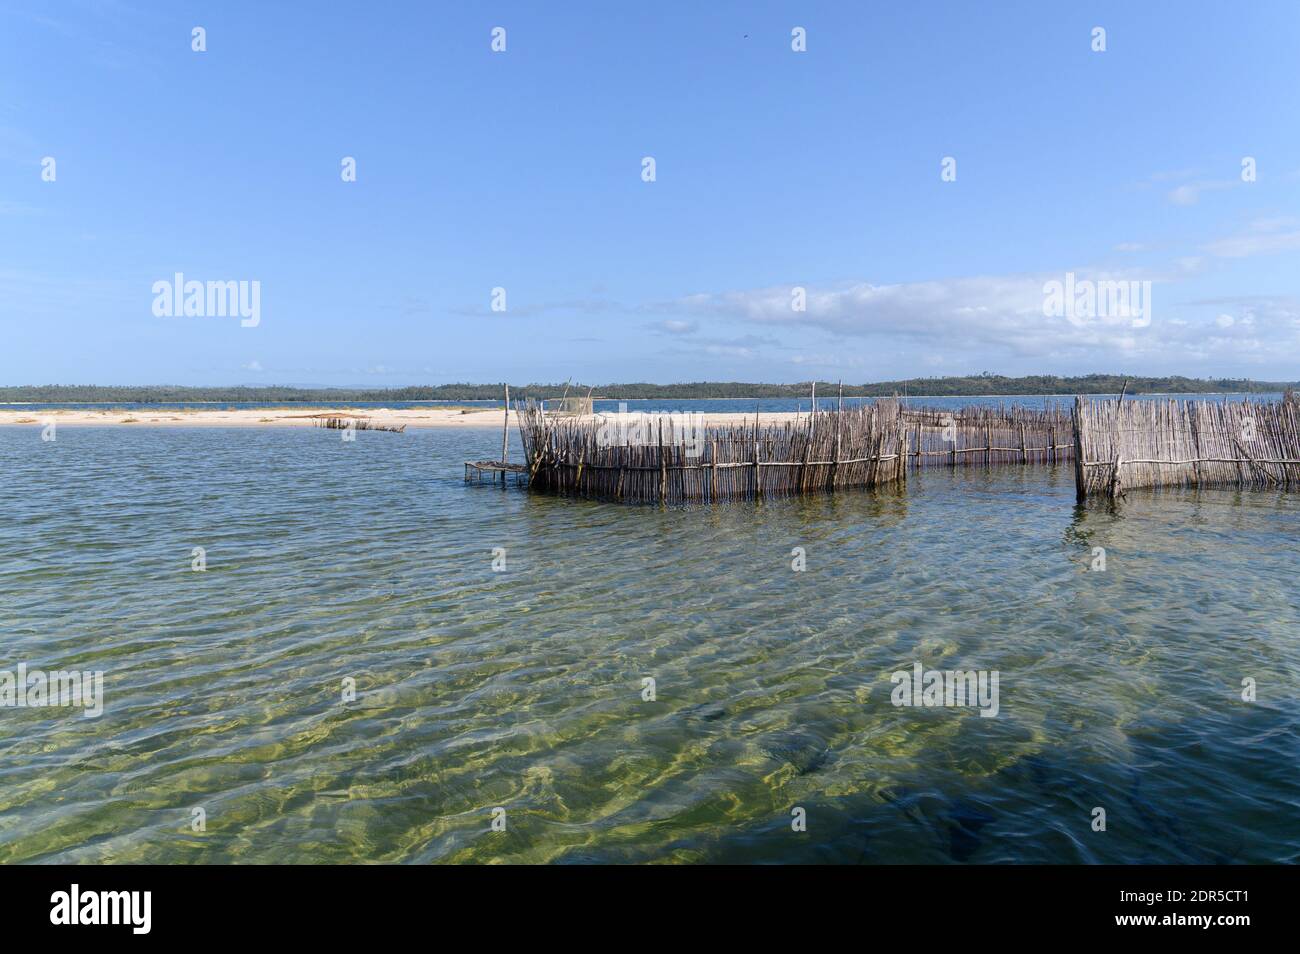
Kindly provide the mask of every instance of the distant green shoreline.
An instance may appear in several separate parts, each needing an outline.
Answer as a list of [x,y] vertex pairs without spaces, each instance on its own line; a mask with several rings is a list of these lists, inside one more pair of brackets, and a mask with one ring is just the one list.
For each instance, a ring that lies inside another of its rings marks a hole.
[[[487,384],[454,384],[373,389],[355,388],[131,386],[69,385],[32,385],[0,387],[0,404],[29,403],[261,403],[308,404],[312,402],[459,401],[500,400],[504,383]],[[1204,379],[1181,377],[1151,377],[1099,374],[1071,377],[1047,376],[1008,377],[986,374],[963,377],[922,378],[861,384],[843,384],[843,394],[849,397],[882,397],[896,394],[927,397],[1110,394],[1119,393],[1126,385],[1129,394],[1252,393],[1281,392],[1298,385],[1294,382],[1255,381],[1247,379]],[[807,398],[813,383],[773,384],[733,382],[698,382],[675,384],[510,384],[512,397],[549,398],[593,392],[598,399],[625,400]],[[838,383],[817,381],[817,393],[828,397],[839,392]]]

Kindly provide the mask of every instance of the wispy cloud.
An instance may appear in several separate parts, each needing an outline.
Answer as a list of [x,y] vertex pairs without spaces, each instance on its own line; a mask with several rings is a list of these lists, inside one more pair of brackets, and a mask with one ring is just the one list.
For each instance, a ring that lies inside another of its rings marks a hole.
[[674,335],[687,335],[695,333],[699,327],[697,322],[678,319],[667,319],[649,326],[654,331]]
[[15,216],[38,215],[42,214],[46,211],[38,207],[23,203],[4,200],[0,200],[0,216]]
[[1243,183],[1239,181],[1225,180],[1210,180],[1184,184],[1173,189],[1167,195],[1168,200],[1175,205],[1188,206],[1196,204],[1204,192],[1227,190]]
[[480,305],[464,305],[449,309],[450,314],[466,317],[534,317],[545,314],[558,313],[572,313],[592,315],[603,315],[628,312],[626,306],[614,301],[596,298],[584,299],[573,299],[544,302],[526,302],[519,304],[517,299],[511,296],[507,288],[507,309],[503,312],[493,312],[487,301]]
[[1258,255],[1300,250],[1300,230],[1292,218],[1273,218],[1255,221],[1244,233],[1208,243],[1202,247],[1211,255],[1227,258],[1244,258]]
[[1165,193],[1167,201],[1177,206],[1190,206],[1198,203],[1203,193],[1226,190],[1243,184],[1242,180],[1204,175],[1201,171],[1193,169],[1165,171],[1154,173],[1143,183],[1143,187],[1168,188],[1170,183],[1179,182]]
[[743,334],[728,337],[720,335],[708,336],[697,336],[681,339],[679,343],[665,350],[666,354],[684,356],[704,356],[751,360],[782,350],[783,346],[780,340],[772,336],[752,334]]

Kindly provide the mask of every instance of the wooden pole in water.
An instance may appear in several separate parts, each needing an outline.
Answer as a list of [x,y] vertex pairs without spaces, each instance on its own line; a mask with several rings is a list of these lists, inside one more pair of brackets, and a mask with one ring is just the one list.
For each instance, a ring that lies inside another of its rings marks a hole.
[[803,452],[800,467],[798,473],[798,481],[797,486],[799,494],[805,493],[805,488],[806,470],[812,444],[812,420],[810,419],[804,442]]
[[842,410],[842,380],[839,386],[839,393],[837,411],[834,456],[834,463],[832,468],[831,483],[832,491],[836,486],[841,456],[842,426],[843,415]]
[[503,443],[501,460],[503,464],[508,462],[509,412],[509,404],[510,400],[508,382],[505,386],[505,411],[503,423]]
[[1084,443],[1082,435],[1084,424],[1084,407],[1082,397],[1076,396],[1072,417],[1076,480],[1076,502],[1083,502],[1087,496],[1086,481],[1086,473],[1084,465]]
[[662,430],[663,430],[663,422],[661,416],[658,422],[658,445],[660,464],[660,492],[659,496],[661,504],[666,501],[667,485],[667,469]]
[[716,501],[717,497],[717,460],[716,441],[711,440],[709,445],[710,449],[711,472],[710,475],[710,501]]
[[899,446],[898,469],[898,487],[905,487],[907,478],[907,423],[900,410],[899,419],[898,442]]

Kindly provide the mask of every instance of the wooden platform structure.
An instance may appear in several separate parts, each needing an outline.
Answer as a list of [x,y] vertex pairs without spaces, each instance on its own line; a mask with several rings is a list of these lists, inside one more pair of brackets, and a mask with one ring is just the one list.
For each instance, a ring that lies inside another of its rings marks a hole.
[[508,477],[513,476],[515,484],[528,484],[528,470],[523,464],[512,464],[501,461],[480,460],[475,462],[465,462],[465,481],[471,481],[482,482],[486,474],[494,484],[499,480],[504,487]]
[[528,483],[529,471],[523,464],[509,464],[509,427],[510,397],[509,386],[504,385],[504,407],[501,460],[491,460],[467,461],[464,465],[464,478],[466,482],[475,481],[481,483],[486,474],[493,483],[499,482],[504,487],[511,475],[517,485]]

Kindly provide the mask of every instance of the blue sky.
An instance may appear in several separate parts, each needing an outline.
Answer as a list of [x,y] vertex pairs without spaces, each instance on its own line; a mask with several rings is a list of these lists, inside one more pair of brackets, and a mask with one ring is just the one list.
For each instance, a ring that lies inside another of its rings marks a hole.
[[[0,383],[395,385],[460,381],[878,380],[917,375],[1117,372],[1300,379],[1300,4],[1292,3],[632,3],[146,3],[141,0],[6,1],[0,17]],[[1152,281],[1149,325],[1043,315],[1043,284],[1069,272],[1084,280]],[[179,271],[188,279],[261,282],[260,324],[249,328],[228,317],[155,317],[152,286]],[[356,157],[357,182],[341,181],[342,157]],[[807,30],[807,52],[791,50],[791,28]],[[792,287],[807,288],[807,311],[791,309]],[[191,50],[192,27],[206,29],[207,52]],[[506,289],[506,312],[489,309],[493,287]],[[956,181],[941,181],[942,158],[956,158]],[[490,50],[495,26],[506,28],[506,52]],[[1257,181],[1242,182],[1242,158],[1255,159]],[[656,160],[656,182],[642,181],[644,156]],[[1096,26],[1106,28],[1106,52],[1091,50]],[[55,158],[56,181],[42,181],[43,158]]]

